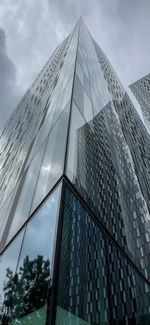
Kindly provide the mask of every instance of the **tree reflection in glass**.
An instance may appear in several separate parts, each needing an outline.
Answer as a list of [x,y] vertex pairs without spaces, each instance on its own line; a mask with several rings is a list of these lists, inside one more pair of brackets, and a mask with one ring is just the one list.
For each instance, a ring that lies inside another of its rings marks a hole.
[[38,255],[34,260],[30,260],[28,255],[24,258],[23,265],[14,276],[12,271],[9,267],[6,272],[6,276],[3,289],[4,299],[2,305],[0,309],[0,316],[1,324],[10,324],[9,322],[13,320],[18,320],[21,318],[38,310],[42,307],[47,303],[48,296],[51,284],[50,277],[50,264],[49,260],[44,260],[42,255]]
[[[50,300],[51,286],[51,269],[53,250],[53,246],[55,233],[57,214],[59,194],[60,192],[60,186],[55,191],[43,205],[27,225],[22,247],[19,255],[20,255],[16,273],[12,268],[8,261],[7,266],[3,271],[4,275],[2,284],[3,288],[0,309],[0,325],[12,325],[16,324],[27,325],[44,325],[46,320],[47,300]],[[5,260],[5,252],[3,256]],[[1,270],[1,262],[0,264],[0,272]]]

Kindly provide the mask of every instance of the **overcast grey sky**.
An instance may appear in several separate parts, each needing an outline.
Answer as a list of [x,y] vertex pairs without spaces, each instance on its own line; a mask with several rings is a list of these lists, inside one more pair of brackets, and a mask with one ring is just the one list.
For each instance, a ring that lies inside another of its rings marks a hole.
[[150,0],[24,0],[0,0],[0,130],[9,116],[27,89],[32,83],[42,67],[48,59],[55,48],[71,31],[79,17],[82,16],[93,37],[103,49],[113,66],[125,87],[136,80],[150,72]]

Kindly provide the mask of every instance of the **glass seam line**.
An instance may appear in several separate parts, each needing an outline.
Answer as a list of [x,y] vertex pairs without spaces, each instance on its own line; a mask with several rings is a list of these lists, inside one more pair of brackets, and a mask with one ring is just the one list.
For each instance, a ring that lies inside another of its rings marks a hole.
[[149,285],[150,285],[150,281],[147,279],[146,279],[144,275],[130,258],[127,254],[116,241],[106,228],[104,226],[100,220],[95,215],[92,211],[87,205],[87,204],[80,194],[76,189],[72,183],[71,182],[69,178],[65,175],[63,175],[63,177],[67,183],[71,190],[72,190],[83,206],[87,211],[90,215],[93,220],[99,227],[108,237],[114,245],[121,253],[127,260],[136,270],[142,277],[147,283]]
[[[56,316],[57,301],[58,291],[59,274],[60,262],[60,258],[62,243],[62,233],[64,216],[63,212],[64,206],[65,186],[65,181],[63,177],[62,180],[62,184],[60,198],[59,205],[58,218],[58,222],[56,232],[56,239],[55,246],[53,250],[54,257],[53,264],[52,284],[51,295],[51,300],[49,308],[48,321],[48,324],[55,324]],[[47,322],[45,323],[46,325],[47,323]]]
[[72,190],[83,206],[87,211],[90,215],[91,217],[94,221],[99,227],[105,233],[115,246],[122,254],[127,260],[136,270],[142,277],[147,283],[149,285],[150,285],[150,281],[147,279],[146,279],[144,275],[134,263],[130,258],[124,251],[109,232],[103,225],[100,220],[96,217],[92,211],[87,205],[87,204],[75,187],[71,182],[69,178],[64,174],[63,174],[56,183],[53,187],[45,197],[40,204],[34,211],[31,215],[22,226],[11,240],[0,253],[0,256],[4,253],[6,249],[10,246],[13,241],[17,236],[23,229],[28,223],[32,218],[38,211],[41,207],[51,195],[62,181],[66,181],[66,182],[70,188]]
[[[80,30],[81,18],[80,21],[77,23],[76,28],[79,23],[79,26],[77,42],[76,50],[75,63],[73,77],[72,90],[71,94],[70,107],[70,111],[68,125],[67,135],[66,144],[65,156],[64,163],[64,171],[63,173],[65,176],[67,164],[68,153],[69,139],[70,134],[71,118],[72,109],[73,97],[74,90],[75,76],[77,60],[77,56],[78,50],[79,38]],[[75,33],[75,30],[74,31]]]
[[37,207],[28,218],[21,227],[11,239],[8,243],[0,252],[0,256],[4,253],[7,248],[8,248],[18,235],[29,222],[32,218],[38,211],[42,206],[55,190],[61,182],[63,177],[63,175],[62,175],[55,184],[52,188],[40,203]]

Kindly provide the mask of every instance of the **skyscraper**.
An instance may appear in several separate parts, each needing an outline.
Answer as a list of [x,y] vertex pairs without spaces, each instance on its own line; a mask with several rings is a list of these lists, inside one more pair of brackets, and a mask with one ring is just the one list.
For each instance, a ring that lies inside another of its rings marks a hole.
[[150,74],[147,75],[135,82],[129,86],[131,90],[135,96],[139,103],[141,107],[143,115],[146,124],[150,129]]
[[42,324],[117,325],[132,324],[143,325],[150,323],[150,220],[149,153],[150,137],[127,94],[124,90],[105,54],[91,36],[81,18],[72,32],[56,49],[33,84],[14,111],[1,135],[0,178],[1,215],[0,224],[1,228],[0,239],[1,260],[0,265],[0,282],[1,304],[0,314],[1,324]]

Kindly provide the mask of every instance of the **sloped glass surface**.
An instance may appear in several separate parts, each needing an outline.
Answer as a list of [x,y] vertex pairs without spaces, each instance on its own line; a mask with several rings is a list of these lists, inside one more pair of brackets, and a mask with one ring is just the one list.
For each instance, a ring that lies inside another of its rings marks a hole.
[[60,189],[60,185],[47,200],[26,226],[24,237],[22,233],[14,240],[8,249],[4,252],[0,266],[2,276],[1,285],[1,295],[4,297],[0,308],[0,319],[2,325],[9,324],[45,324],[47,308],[47,302],[50,297],[51,292],[52,264],[53,248],[56,228]]
[[[67,170],[67,174],[73,182],[75,178],[77,170],[77,162],[78,146],[77,148],[78,142],[78,136],[77,138],[78,129],[80,129],[86,122],[84,118],[81,114],[73,100],[72,106],[71,119],[70,132],[69,136],[68,153]],[[84,148],[82,154],[84,155]],[[82,140],[84,143],[84,138]],[[83,163],[84,165],[84,160]]]
[[66,173],[74,185],[77,190],[98,219],[100,219],[103,224],[113,237],[139,268],[148,279],[150,275],[150,268],[148,264],[149,254],[149,246],[147,238],[149,237],[149,216],[148,207],[143,197],[140,184],[137,178],[133,160],[128,146],[124,137],[122,129],[115,112],[112,103],[110,102],[90,120],[87,122],[83,114],[73,100],[71,112],[71,119],[69,137],[67,162]]
[[50,133],[43,160],[42,165],[40,171],[39,178],[37,183],[34,197],[31,209],[32,213],[37,206],[44,198],[62,175],[63,174],[64,164],[66,145],[66,141],[68,126],[68,122],[70,107],[70,103],[69,103],[66,108],[57,121]]
[[46,140],[41,147],[39,151],[30,164],[25,174],[24,181],[23,185],[21,190],[20,190],[18,203],[14,214],[10,228],[9,235],[8,233],[7,244],[10,240],[21,227],[25,222],[28,219],[31,205],[36,185],[37,180],[41,165],[46,144]]
[[[13,192],[10,196],[10,200],[8,200],[7,204],[4,205],[2,210],[1,211],[2,214],[0,222],[0,240],[2,240],[2,236],[4,235],[4,231],[9,217],[12,206],[18,190],[19,183],[18,183],[15,188]],[[4,239],[4,242],[1,242],[1,246],[3,247],[1,247],[3,250],[5,243],[6,239]],[[7,235],[6,236],[7,238]]]
[[53,121],[53,125],[62,113],[64,109],[65,109],[67,104],[70,102],[71,98],[72,90],[73,78],[71,78],[68,82],[66,86],[62,91],[60,94],[58,102],[56,108]]
[[73,325],[90,325],[90,324],[76,316],[69,312],[64,309],[61,308],[57,306],[56,317],[56,325],[64,325],[68,324]]

